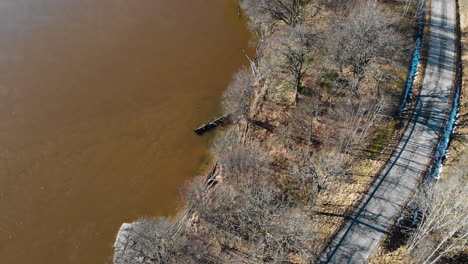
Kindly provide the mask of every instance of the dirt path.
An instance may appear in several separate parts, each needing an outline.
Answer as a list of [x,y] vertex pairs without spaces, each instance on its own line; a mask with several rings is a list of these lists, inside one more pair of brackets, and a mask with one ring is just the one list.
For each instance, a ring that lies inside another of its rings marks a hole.
[[430,42],[429,53],[423,86],[415,111],[406,130],[393,155],[357,211],[334,239],[322,258],[321,263],[365,263],[376,248],[381,240],[394,223],[413,191],[420,181],[427,168],[434,150],[438,142],[440,132],[447,118],[447,113],[450,109],[455,72],[454,64],[455,58],[455,0],[432,0],[430,28]]

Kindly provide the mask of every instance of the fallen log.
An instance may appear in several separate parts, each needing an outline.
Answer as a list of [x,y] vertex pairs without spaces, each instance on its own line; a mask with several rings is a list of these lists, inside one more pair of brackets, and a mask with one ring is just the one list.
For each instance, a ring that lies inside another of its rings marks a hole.
[[267,123],[257,120],[253,119],[249,119],[248,122],[249,122],[264,129],[265,129],[270,132],[273,132],[273,128],[275,128],[273,126]]
[[203,187],[203,191],[206,191],[212,187],[217,184],[216,177],[216,175],[219,171],[219,166],[217,161],[209,173],[206,177],[206,180]]
[[199,135],[202,135],[207,132],[224,123],[232,118],[238,111],[235,111],[222,116],[223,117],[218,118],[214,120],[204,124],[198,128],[194,130],[195,133]]

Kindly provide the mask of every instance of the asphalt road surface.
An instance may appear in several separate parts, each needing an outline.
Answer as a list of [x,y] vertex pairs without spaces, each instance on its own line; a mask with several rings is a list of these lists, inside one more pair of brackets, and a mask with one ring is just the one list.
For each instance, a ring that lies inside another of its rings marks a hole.
[[321,263],[335,263],[339,264],[352,263],[366,263],[369,258],[387,232],[394,224],[404,206],[423,176],[427,168],[434,150],[439,140],[439,136],[442,128],[447,119],[447,114],[451,105],[452,91],[455,75],[455,0],[432,0],[431,11],[429,55],[422,90],[416,106],[415,112],[396,150],[386,166],[353,216],[344,226],[326,250],[321,259]]

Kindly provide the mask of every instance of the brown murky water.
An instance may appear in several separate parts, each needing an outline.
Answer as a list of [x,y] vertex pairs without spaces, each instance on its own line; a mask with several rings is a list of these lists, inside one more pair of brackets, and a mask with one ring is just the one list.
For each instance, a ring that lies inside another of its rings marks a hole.
[[249,33],[237,16],[237,10],[233,1],[224,0],[0,0],[0,263],[11,264],[108,263],[115,234],[121,224],[143,216],[174,214],[180,187],[207,163],[207,139],[195,136],[191,129],[217,114],[221,94],[235,70],[246,62],[240,50],[248,45]]

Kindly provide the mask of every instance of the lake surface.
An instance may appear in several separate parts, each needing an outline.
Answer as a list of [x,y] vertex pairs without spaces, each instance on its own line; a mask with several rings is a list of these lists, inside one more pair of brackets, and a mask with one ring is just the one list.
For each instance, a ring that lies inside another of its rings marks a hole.
[[210,161],[207,149],[209,137],[197,137],[191,130],[219,113],[221,95],[236,70],[246,63],[242,50],[247,47],[250,36],[245,24],[238,16],[235,1],[219,0],[0,0],[0,263],[23,264],[110,263],[115,235],[121,224],[145,216],[171,215],[175,213],[179,192],[185,181],[202,172]]

